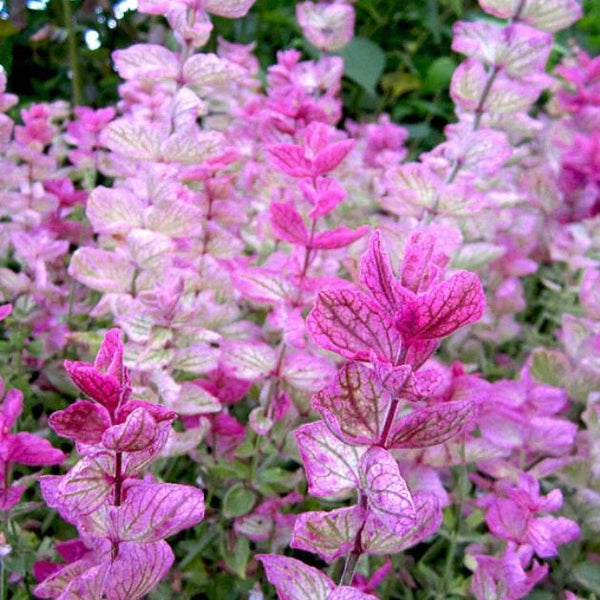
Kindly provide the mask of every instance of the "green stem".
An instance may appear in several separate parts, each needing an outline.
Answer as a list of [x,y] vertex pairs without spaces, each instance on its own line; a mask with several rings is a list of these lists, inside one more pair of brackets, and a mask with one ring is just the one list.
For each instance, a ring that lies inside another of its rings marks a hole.
[[7,595],[8,589],[7,591],[6,571],[4,562],[3,558],[0,558],[0,600],[7,600]]
[[457,550],[459,536],[461,531],[462,519],[463,491],[466,484],[468,475],[465,460],[465,440],[463,435],[461,447],[461,464],[456,496],[456,504],[455,521],[450,540],[450,544],[444,569],[443,588],[447,595],[450,590],[452,579],[454,563]]
[[67,31],[68,37],[67,39],[69,63],[72,77],[72,101],[75,106],[83,105],[82,96],[82,86],[81,75],[78,60],[78,53],[74,19],[71,7],[71,0],[62,0],[63,13],[64,17],[64,25]]
[[360,557],[360,553],[353,551],[346,558],[342,575],[339,585],[342,586],[350,586],[352,581],[359,557]]

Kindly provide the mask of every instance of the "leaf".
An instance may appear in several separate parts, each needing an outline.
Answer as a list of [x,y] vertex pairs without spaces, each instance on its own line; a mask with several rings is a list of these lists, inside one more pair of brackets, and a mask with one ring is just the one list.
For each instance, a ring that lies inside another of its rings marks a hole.
[[139,600],[155,587],[166,574],[174,560],[173,552],[167,543],[163,541],[157,541],[152,543],[142,544],[123,542],[119,544],[117,558],[111,562],[106,577],[103,591],[107,598],[118,600]]
[[280,600],[327,600],[329,594],[335,587],[332,581],[318,569],[309,566],[295,559],[280,555],[273,555],[259,554],[255,556],[262,563],[269,581],[276,589]]
[[110,411],[114,410],[121,398],[121,385],[117,379],[113,376],[102,373],[89,363],[66,361],[63,362],[65,369],[74,383],[83,393],[104,406]]
[[[492,113],[507,114],[511,114],[527,110],[538,98],[544,86],[537,82],[531,82],[523,83],[502,74],[499,74],[491,88],[483,107],[484,110]],[[542,79],[542,84],[547,81]]]
[[389,529],[399,536],[403,536],[414,527],[417,519],[412,497],[406,483],[400,474],[398,464],[391,454],[382,448],[374,446],[370,448],[361,459],[361,468],[365,482],[364,489],[368,499],[368,505],[369,511],[376,515]]
[[307,319],[307,326],[316,344],[326,349],[331,350],[351,360],[369,360],[374,351],[379,358],[394,363],[399,352],[401,343],[399,334],[395,329],[385,311],[366,295],[350,289],[341,289],[320,292],[316,302]]
[[65,517],[63,510],[68,515],[84,515],[91,514],[106,502],[113,489],[113,485],[106,476],[108,473],[112,477],[114,469],[107,473],[107,468],[111,466],[112,457],[107,457],[106,454],[85,456],[61,479],[57,489],[57,503],[52,502],[45,496],[47,504],[54,508],[58,508],[61,515]]
[[193,165],[215,157],[221,152],[225,142],[223,135],[219,132],[214,131],[204,132],[198,132],[195,127],[187,127],[172,134],[161,144],[160,153],[164,162],[169,163],[180,163],[184,165]]
[[162,483],[156,484],[140,483],[131,487],[127,491],[125,499],[120,506],[110,508],[111,533],[117,540],[140,543],[156,542],[171,536],[200,522],[204,516],[204,497],[201,490],[192,486]]
[[447,55],[436,59],[431,63],[427,70],[424,82],[424,91],[431,93],[435,93],[439,90],[446,90],[450,83],[454,71],[457,65],[455,60]]
[[556,387],[562,387],[567,379],[572,369],[570,364],[566,356],[559,352],[542,348],[537,348],[532,353],[532,362],[530,370],[531,375],[538,381]]
[[343,4],[334,4],[303,2],[296,6],[296,16],[305,36],[314,46],[323,51],[332,51],[337,50],[345,46],[353,36],[355,15],[353,7]]
[[337,509],[329,512],[322,511],[304,512],[296,517],[290,546],[295,549],[303,550],[317,554],[324,560],[329,563],[353,551],[356,537],[363,525],[366,517],[365,510],[358,506],[353,507]]
[[383,423],[388,412],[391,400],[390,394],[383,390],[374,370],[353,362],[344,364],[339,370],[336,379],[331,385],[314,395],[313,400],[313,407],[321,413],[326,424],[336,436],[349,444],[375,444],[379,442],[382,433]]
[[168,406],[180,415],[195,415],[219,412],[222,409],[221,404],[217,398],[194,382],[183,382],[177,399],[169,402]]
[[359,471],[359,462],[366,449],[345,444],[336,438],[322,421],[312,423],[303,425],[295,431],[295,437],[305,469],[310,494],[319,497],[341,495],[358,488],[360,484]]
[[414,527],[402,536],[397,536],[376,517],[369,517],[362,531],[361,542],[363,549],[366,553],[379,555],[390,554],[396,554],[416,544],[435,533],[442,524],[442,515],[437,498],[432,493],[416,492],[413,497],[416,514],[416,519]]
[[425,294],[419,295],[405,302],[398,311],[396,324],[406,341],[418,339],[435,339],[449,335],[458,329],[476,321],[482,317],[485,307],[485,295],[480,280],[475,274],[465,271],[460,271],[447,280],[433,287]]
[[223,559],[229,568],[242,579],[246,579],[246,570],[251,554],[250,547],[250,543],[248,539],[244,537],[237,537],[231,549],[226,547],[222,548],[222,553]]
[[344,74],[358,84],[366,91],[370,94],[374,95],[376,86],[384,70],[386,62],[385,52],[375,43],[368,39],[358,36],[352,39],[338,54],[344,59]]
[[142,229],[133,229],[127,236],[127,245],[131,253],[133,259],[140,268],[145,269],[163,271],[166,267],[171,254],[175,251],[175,247],[171,239],[166,235]]
[[270,162],[279,170],[293,177],[311,177],[313,173],[311,161],[307,159],[303,148],[297,145],[289,144],[276,144],[267,148],[267,154]]
[[460,108],[467,111],[474,111],[477,109],[486,85],[487,77],[484,67],[480,61],[469,58],[458,66],[453,75],[450,88],[450,95],[455,104]]
[[19,433],[9,435],[4,442],[5,446],[4,450],[8,455],[6,459],[9,462],[15,462],[24,465],[33,466],[56,465],[60,464],[64,461],[66,457],[64,453],[58,449],[53,447],[49,441],[34,434],[27,432],[17,432]]
[[353,243],[365,235],[369,230],[369,226],[364,225],[353,230],[343,226],[316,234],[311,242],[310,247],[316,249],[335,249],[345,247]]
[[335,370],[331,361],[305,353],[293,353],[285,356],[282,368],[282,376],[289,384],[298,389],[311,392],[315,392],[321,389],[330,382],[335,372]]
[[360,261],[360,281],[369,291],[375,300],[391,314],[395,313],[401,298],[397,293],[395,288],[396,280],[391,265],[389,256],[386,251],[382,242],[380,232],[376,230],[371,236],[367,252],[363,255]]
[[425,292],[430,287],[432,276],[432,258],[436,241],[435,236],[424,231],[415,231],[411,235],[406,246],[404,256],[401,267],[400,277],[402,286],[414,293]]
[[101,139],[105,146],[117,154],[136,160],[157,160],[160,155],[161,133],[156,126],[147,123],[143,123],[124,118],[120,118],[108,124],[103,130],[101,135]]
[[279,273],[259,267],[248,267],[243,270],[239,270],[234,273],[232,278],[236,289],[246,298],[252,301],[269,304],[278,303],[286,300],[293,296],[293,288]]
[[239,517],[240,516],[245,515],[251,512],[256,502],[256,496],[253,491],[245,487],[241,482],[233,486],[228,490],[223,499],[223,515],[227,518]]
[[236,378],[251,381],[268,376],[275,369],[277,361],[273,348],[264,343],[252,341],[246,341],[244,342],[230,342],[223,347],[222,364],[223,368],[231,375]]
[[421,210],[425,209],[430,210],[436,207],[439,195],[440,183],[437,177],[433,175],[424,164],[409,163],[398,167],[389,169],[386,175],[386,188],[390,191],[382,199],[382,207],[397,215],[405,215],[412,207]]
[[235,19],[245,16],[255,2],[257,0],[205,0],[203,6],[209,13],[220,16]]
[[73,278],[94,290],[103,292],[124,293],[130,291],[135,269],[134,264],[123,255],[90,247],[85,247],[77,249],[72,256],[68,271]]
[[78,442],[93,444],[99,443],[105,430],[111,425],[111,421],[109,413],[102,405],[84,400],[79,400],[64,410],[55,412],[49,417],[49,424],[58,435],[72,439]]
[[170,368],[180,370],[196,374],[207,373],[213,370],[217,369],[219,361],[219,351],[207,344],[199,343],[194,343],[182,348],[178,348],[173,359],[170,364]]
[[140,199],[129,191],[123,188],[108,188],[100,186],[92,191],[88,199],[86,207],[86,214],[96,232],[110,234],[126,234],[132,229],[142,227],[142,221],[144,205]]
[[586,589],[596,594],[600,594],[600,566],[591,562],[579,562],[572,570],[572,575],[575,580]]
[[552,33],[568,27],[581,18],[582,14],[582,6],[575,0],[528,0],[521,15],[523,21],[536,28]]
[[377,600],[377,597],[370,594],[365,593],[356,588],[348,586],[339,586],[328,596],[327,600]]
[[201,53],[192,55],[185,63],[183,67],[183,76],[186,84],[193,89],[200,92],[206,91],[206,88],[216,87],[231,83],[242,76],[244,72],[238,65],[226,59],[219,57],[212,53]]
[[477,413],[477,405],[469,400],[446,402],[415,410],[407,416],[403,417],[393,425],[386,448],[421,448],[442,443],[461,432],[475,417]]
[[270,208],[271,224],[276,235],[281,239],[295,245],[308,246],[309,235],[306,226],[302,217],[295,208],[292,203],[283,203],[273,202]]
[[151,80],[176,79],[179,74],[179,61],[177,55],[163,46],[152,44],[135,44],[125,49],[113,52],[112,57],[119,74],[124,79],[142,79],[146,78]]
[[158,434],[156,422],[150,413],[143,408],[140,407],[131,412],[126,418],[124,422],[120,424],[112,426],[105,431],[102,438],[102,443],[107,448],[119,452],[136,452],[145,449],[152,444]]
[[501,257],[506,251],[504,246],[482,242],[475,242],[473,243],[467,243],[462,246],[455,255],[452,261],[452,268],[476,271]]
[[498,62],[504,66],[509,75],[518,78],[544,71],[553,45],[552,35],[527,26],[516,23],[504,29],[505,44],[499,50]]
[[183,237],[197,235],[202,231],[202,221],[204,218],[204,213],[200,208],[190,203],[180,200],[175,199],[167,201],[161,201],[156,203],[147,210],[146,217],[146,229],[173,237]]

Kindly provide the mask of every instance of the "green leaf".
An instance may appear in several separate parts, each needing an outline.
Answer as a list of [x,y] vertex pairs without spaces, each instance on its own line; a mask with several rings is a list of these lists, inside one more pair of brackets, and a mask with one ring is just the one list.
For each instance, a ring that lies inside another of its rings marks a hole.
[[588,590],[596,594],[600,594],[600,566],[587,562],[576,564],[572,571],[572,575],[577,582]]
[[359,37],[355,37],[342,49],[338,53],[344,60],[344,72],[345,76],[357,83],[366,91],[371,94],[375,95],[375,88],[384,70],[386,62],[386,56],[384,51],[375,43],[365,38]]
[[433,61],[427,71],[424,82],[424,92],[433,93],[439,90],[444,90],[448,88],[454,71],[456,68],[456,62],[452,57],[444,56]]
[[231,463],[219,463],[210,467],[209,466],[209,471],[212,476],[223,479],[229,478],[246,479],[249,474],[249,467],[239,461],[235,461]]
[[240,516],[250,513],[256,502],[256,494],[239,483],[229,489],[223,500],[223,513],[226,518],[231,518]]
[[240,578],[245,579],[246,575],[246,569],[250,556],[250,544],[248,539],[244,537],[239,537],[236,541],[232,552],[224,553],[223,557],[226,563]]
[[555,351],[540,348],[535,350],[532,353],[533,358],[531,370],[531,375],[537,380],[542,383],[557,387],[561,387],[570,370],[570,366],[567,358],[563,355]]

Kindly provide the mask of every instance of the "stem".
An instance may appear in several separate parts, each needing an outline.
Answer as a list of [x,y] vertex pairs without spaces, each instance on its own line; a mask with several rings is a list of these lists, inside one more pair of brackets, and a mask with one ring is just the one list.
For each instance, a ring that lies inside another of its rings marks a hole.
[[[350,586],[353,578],[358,561],[363,551],[361,542],[362,532],[366,523],[366,517],[355,536],[353,549],[351,552],[346,558],[342,575],[339,584],[341,586]],[[360,490],[359,502],[360,506],[367,512],[367,496]]]
[[390,405],[379,442],[379,445],[386,449],[387,439],[396,414],[399,404],[399,398],[393,398]]
[[341,586],[350,586],[352,581],[358,560],[360,556],[360,553],[358,553],[353,550],[347,557],[344,565],[344,569],[339,584]]
[[494,66],[490,72],[478,104],[475,110],[475,118],[472,129],[473,132],[478,130],[480,125],[481,120],[484,110],[484,106],[487,99],[492,88],[494,82],[498,75],[500,71],[500,67]]
[[[265,416],[269,416],[272,400],[279,389],[280,381],[281,383],[280,374],[281,368],[285,354],[287,350],[287,346],[285,342],[281,342],[277,359],[276,366],[268,382],[269,388],[264,406]],[[250,480],[252,481],[257,470],[262,453],[260,451],[260,447],[263,438],[255,432],[254,445],[254,450],[250,466]]]
[[62,0],[62,4],[64,17],[64,25],[68,34],[68,52],[69,62],[72,78],[72,101],[75,106],[82,105],[82,88],[81,75],[78,62],[77,49],[77,42],[75,32],[75,24],[71,8],[71,0]]
[[121,471],[122,465],[122,455],[121,451],[116,453],[115,468],[115,482],[114,505],[120,507],[122,498],[121,499],[122,491],[122,475]]
[[446,593],[450,593],[449,592],[453,571],[454,561],[456,553],[461,526],[463,498],[463,491],[467,478],[467,470],[465,462],[465,439],[463,435],[461,446],[461,464],[457,489],[456,516],[454,526],[450,540],[450,544],[446,560],[444,571],[443,588]]
[[6,575],[7,575],[5,566],[3,558],[0,558],[0,600],[7,600],[7,592],[8,592],[7,588]]
[[208,181],[204,181],[204,187],[208,202],[207,213],[205,217],[205,227],[203,235],[202,248],[202,255],[207,254],[208,245],[210,241],[210,232],[208,228],[209,223],[212,219],[212,213],[214,198],[212,190]]

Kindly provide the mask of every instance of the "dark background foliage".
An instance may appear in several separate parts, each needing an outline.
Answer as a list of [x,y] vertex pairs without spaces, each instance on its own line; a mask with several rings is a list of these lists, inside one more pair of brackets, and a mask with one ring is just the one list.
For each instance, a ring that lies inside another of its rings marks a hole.
[[[452,117],[452,106],[447,91],[452,72],[460,58],[450,51],[452,24],[459,19],[468,19],[481,14],[475,0],[424,0],[405,2],[394,0],[358,0],[355,5],[357,14],[356,39],[340,52],[346,60],[346,76],[344,82],[344,101],[347,117],[364,119],[385,111],[410,129],[412,145],[427,149],[441,141],[441,129]],[[9,74],[9,90],[20,95],[22,104],[59,99],[73,99],[76,103],[99,107],[115,103],[119,79],[111,64],[111,51],[137,42],[154,41],[174,44],[163,19],[140,14],[134,11],[135,2],[131,0],[0,0],[0,62]],[[295,2],[287,0],[258,0],[246,18],[234,21],[217,18],[208,49],[215,49],[218,36],[241,43],[257,42],[256,53],[264,70],[275,61],[276,50],[293,47],[303,50],[308,58],[318,54],[304,39],[294,17]],[[554,61],[566,52],[573,42],[594,53],[600,50],[600,0],[584,0],[585,18],[572,29],[561,34],[557,41]]]

